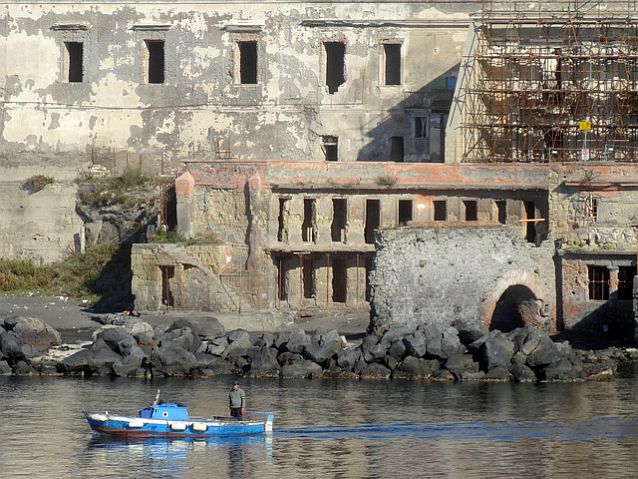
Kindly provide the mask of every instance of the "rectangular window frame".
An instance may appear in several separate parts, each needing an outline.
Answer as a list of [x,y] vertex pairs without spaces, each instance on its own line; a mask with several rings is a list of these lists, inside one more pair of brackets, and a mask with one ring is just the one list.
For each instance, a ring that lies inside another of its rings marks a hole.
[[414,203],[412,199],[400,199],[397,204],[397,224],[400,226],[406,226],[413,220],[414,216]]
[[338,136],[324,135],[322,138],[322,147],[324,154],[324,160],[330,162],[335,162],[339,161],[338,146]]
[[344,41],[336,41],[322,41],[322,47],[325,57],[324,68],[325,72],[324,83],[329,95],[333,95],[338,92],[339,88],[346,83],[346,64],[347,46]]
[[433,221],[447,221],[447,200],[433,200]]
[[160,85],[166,83],[166,43],[165,39],[146,38],[143,40],[144,44],[144,61],[145,83],[152,85]]
[[587,265],[588,275],[588,299],[591,301],[607,301],[609,298],[610,274],[609,270],[606,266],[592,265]]
[[399,42],[386,41],[381,44],[382,52],[382,86],[391,87],[401,86],[403,83],[403,44]]
[[236,43],[238,62],[238,84],[250,86],[259,84],[259,47],[257,39],[238,39]]

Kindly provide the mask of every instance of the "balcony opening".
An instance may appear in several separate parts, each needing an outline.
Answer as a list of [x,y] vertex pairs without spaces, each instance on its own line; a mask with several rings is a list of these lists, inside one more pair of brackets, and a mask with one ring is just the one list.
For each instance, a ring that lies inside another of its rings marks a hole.
[[288,283],[287,272],[285,268],[285,261],[282,257],[277,260],[277,278],[278,280],[277,297],[279,301],[288,301]]
[[396,136],[394,137],[390,137],[390,161],[395,162],[404,162],[404,140],[402,136]]
[[325,161],[338,161],[338,136],[322,136],[322,144],[325,157]]
[[401,85],[401,44],[384,44],[385,66],[385,85]]
[[314,261],[309,257],[304,257],[302,263],[303,291],[303,297],[306,299],[311,299],[316,296],[315,276],[314,265]]
[[257,68],[258,64],[257,41],[242,41],[238,43],[240,59],[240,84],[257,84]]
[[83,42],[65,42],[66,53],[67,79],[69,83],[83,82],[83,74],[84,70],[83,63]]
[[324,42],[324,46],[326,54],[326,84],[328,87],[329,94],[333,94],[338,91],[339,86],[345,83],[345,44],[341,42]]
[[366,208],[365,227],[364,231],[365,241],[368,244],[374,244],[374,233],[380,226],[380,200],[372,199],[367,199],[366,202]]
[[288,229],[287,222],[289,203],[289,198],[279,198],[278,228],[277,239],[280,242],[288,243]]
[[398,207],[398,224],[401,226],[407,226],[409,222],[413,219],[413,200],[399,200]]
[[147,82],[151,84],[162,84],[165,80],[165,42],[162,40],[145,40],[147,52]]
[[346,243],[347,205],[347,199],[333,199],[333,219],[331,227],[331,238],[333,242],[337,242]]
[[465,221],[478,221],[477,201],[473,200],[464,200],[463,203],[464,209],[464,213]]
[[498,223],[505,225],[507,221],[507,218],[506,201],[496,201],[497,215]]
[[447,202],[444,200],[433,200],[434,213],[433,217],[434,221],[447,221]]
[[341,258],[334,258],[332,265],[332,301],[335,303],[346,303],[347,297],[347,269],[345,260]]
[[302,226],[302,242],[311,242],[316,243],[316,199],[304,199],[304,214]]

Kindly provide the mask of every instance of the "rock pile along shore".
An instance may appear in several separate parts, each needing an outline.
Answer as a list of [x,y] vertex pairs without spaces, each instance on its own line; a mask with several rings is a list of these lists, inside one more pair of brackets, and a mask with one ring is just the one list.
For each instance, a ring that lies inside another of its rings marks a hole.
[[124,326],[108,326],[96,331],[93,342],[80,346],[60,345],[60,333],[37,319],[18,317],[0,320],[0,374],[53,374],[90,376],[101,375],[129,377],[187,376],[202,377],[225,375],[257,377],[310,378],[324,377],[356,379],[376,378],[418,380],[564,381],[609,379],[615,375],[620,364],[638,359],[638,350],[574,351],[567,342],[555,343],[548,335],[533,328],[519,328],[505,334],[495,329],[485,335],[478,326],[459,322],[447,327],[435,324],[419,325],[414,329],[403,326],[377,327],[357,342],[349,342],[335,330],[319,330],[309,334],[302,330],[255,334],[244,330],[225,332],[219,323],[194,324],[181,319],[168,326],[154,327],[138,318],[129,318]]

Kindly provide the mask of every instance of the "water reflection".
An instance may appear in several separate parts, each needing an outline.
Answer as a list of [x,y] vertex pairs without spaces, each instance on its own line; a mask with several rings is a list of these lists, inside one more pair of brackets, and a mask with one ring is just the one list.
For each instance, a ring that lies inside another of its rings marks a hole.
[[60,378],[0,378],[0,392],[2,453],[0,459],[2,477],[127,478],[150,477],[224,478],[251,477],[279,479],[307,477],[502,477],[623,477],[633,470],[638,450],[638,418],[635,407],[638,397],[638,380],[623,380],[607,383],[533,384],[442,384],[376,381],[350,382],[330,381],[246,380],[243,385],[249,397],[249,408],[278,411],[273,434],[230,438],[116,440],[91,432],[80,410],[135,412],[153,398],[156,389],[160,386],[165,397],[189,404],[193,416],[209,417],[226,407],[228,385],[226,380],[187,380],[155,381],[116,379],[79,380]]

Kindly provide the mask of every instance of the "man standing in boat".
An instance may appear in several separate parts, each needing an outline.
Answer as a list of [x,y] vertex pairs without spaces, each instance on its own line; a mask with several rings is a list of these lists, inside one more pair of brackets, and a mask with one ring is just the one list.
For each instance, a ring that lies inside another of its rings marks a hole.
[[240,387],[239,381],[233,380],[232,387],[229,393],[229,412],[231,416],[237,418],[238,420],[242,420],[242,417],[245,412],[245,393]]

